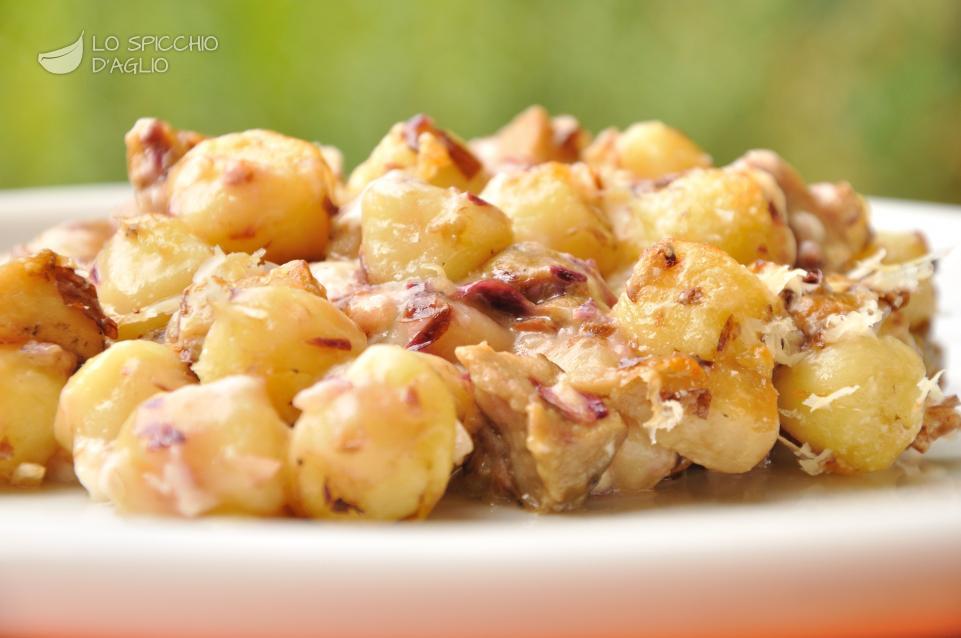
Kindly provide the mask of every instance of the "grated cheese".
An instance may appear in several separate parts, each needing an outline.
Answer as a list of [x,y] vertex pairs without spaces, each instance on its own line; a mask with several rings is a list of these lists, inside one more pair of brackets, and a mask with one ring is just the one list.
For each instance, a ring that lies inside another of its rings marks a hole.
[[47,470],[44,466],[34,463],[20,463],[14,470],[9,480],[12,485],[17,486],[32,486],[39,485],[43,480]]
[[458,419],[455,424],[454,459],[454,466],[460,466],[469,454],[473,451],[474,447],[472,439],[470,435]]
[[772,355],[775,363],[790,366],[795,365],[806,356],[801,350],[801,345],[803,341],[803,335],[794,322],[790,317],[779,317],[768,322],[761,328],[761,339]]
[[779,409],[778,411],[780,415],[790,418],[798,420],[802,419],[803,415],[799,412],[795,410],[783,409]]
[[667,431],[671,430],[680,423],[684,416],[684,409],[680,402],[676,400],[657,400],[652,401],[653,411],[653,416],[643,424],[643,427],[649,431],[651,444],[656,444],[656,434],[658,430],[663,430]]
[[883,320],[883,314],[876,299],[869,299],[862,307],[857,310],[848,313],[833,315],[827,318],[822,335],[823,343],[835,343],[849,337],[875,334],[874,329]]
[[816,476],[827,472],[830,468],[833,458],[833,452],[829,449],[825,449],[819,453],[815,453],[808,443],[799,446],[779,434],[778,441],[790,449],[796,458],[801,469],[810,476]]
[[803,279],[808,273],[803,269],[797,268],[793,269],[786,265],[780,265],[767,262],[760,271],[755,273],[770,291],[773,295],[779,295],[783,290],[787,289],[797,294],[812,290],[817,288],[817,284],[804,283]]
[[859,384],[843,387],[828,395],[823,396],[811,393],[801,404],[805,406],[812,412],[825,408],[838,399],[855,394],[860,388]]
[[875,291],[882,293],[898,291],[905,291],[912,292],[916,291],[921,281],[932,278],[934,271],[934,262],[937,258],[934,254],[929,254],[910,261],[898,264],[884,264],[883,260],[887,253],[882,249],[858,263],[847,275],[850,279],[858,281]]
[[943,403],[946,397],[940,387],[939,382],[945,371],[941,370],[930,378],[924,377],[918,382],[917,387],[922,390],[917,403],[922,406],[935,406]]

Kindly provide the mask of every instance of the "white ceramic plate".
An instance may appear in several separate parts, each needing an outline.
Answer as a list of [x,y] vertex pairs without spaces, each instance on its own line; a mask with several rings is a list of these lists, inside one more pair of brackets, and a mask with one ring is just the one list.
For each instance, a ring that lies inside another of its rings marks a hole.
[[[318,636],[560,636],[947,635],[961,633],[961,439],[942,441],[922,460],[911,456],[890,471],[859,477],[808,477],[793,469],[761,470],[740,477],[694,472],[642,497],[594,504],[589,512],[548,517],[450,499],[424,524],[350,525],[294,521],[205,520],[183,521],[117,518],[108,506],[89,504],[79,488],[0,493],[0,634],[59,636]],[[124,187],[90,187],[0,193],[0,250],[63,218],[106,214],[130,196]],[[880,228],[922,228],[940,250],[961,242],[961,209],[916,203],[875,200],[875,221]],[[961,374],[961,256],[956,251],[940,263],[943,311],[937,334],[953,356],[948,370],[956,392]]]

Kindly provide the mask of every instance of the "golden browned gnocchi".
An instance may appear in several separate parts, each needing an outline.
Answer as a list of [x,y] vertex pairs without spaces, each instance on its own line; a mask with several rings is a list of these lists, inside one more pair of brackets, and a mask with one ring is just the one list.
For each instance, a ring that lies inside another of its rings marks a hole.
[[278,515],[285,505],[286,463],[289,429],[273,410],[263,380],[245,376],[233,376],[202,386],[185,386],[171,392],[159,394],[143,402],[126,421],[108,450],[99,481],[108,499],[121,511],[190,517],[206,514],[244,514],[264,516]]
[[837,471],[850,473],[886,469],[912,443],[921,428],[923,415],[922,381],[926,379],[924,364],[915,349],[892,337],[864,335],[842,340],[813,351],[798,364],[777,369],[774,379],[778,392],[782,426],[797,441],[808,444],[816,454],[829,450]]
[[655,436],[658,444],[706,468],[720,472],[737,473],[747,472],[763,461],[776,442],[779,428],[778,395],[769,376],[747,368],[719,363],[707,367],[705,387],[686,392],[682,390],[676,394],[665,388],[661,390],[662,400],[678,402],[683,413],[674,424],[656,431]]
[[628,197],[626,202],[618,202],[608,195],[608,203],[620,207],[622,211],[612,211],[612,218],[617,224],[619,237],[629,261],[634,260],[641,251],[655,242],[667,238],[711,244],[720,248],[742,264],[750,264],[758,259],[783,264],[793,264],[796,257],[795,237],[788,224],[782,196],[769,176],[761,171],[722,169],[691,170],[662,188]]
[[315,144],[263,130],[252,130],[206,140],[193,147],[171,168],[167,181],[167,195],[170,214],[181,220],[191,232],[206,242],[228,251],[252,252],[264,248],[268,260],[281,263],[294,259],[316,260],[323,257],[326,249],[331,215],[336,212],[336,180],[320,149]]
[[104,352],[88,360],[76,374],[72,376],[60,395],[54,428],[57,440],[66,451],[72,454],[77,477],[94,498],[104,498],[98,483],[108,444],[116,437],[122,425],[138,405],[155,394],[171,391],[196,382],[195,377],[172,349],[150,341],[132,340],[118,343]]
[[504,213],[487,202],[468,193],[429,185],[400,176],[386,176],[371,184],[364,192],[360,199],[362,238],[360,249],[361,257],[369,282],[375,283],[441,275],[457,281],[512,243],[511,225]]
[[455,187],[460,190],[476,194],[482,189],[488,177],[481,163],[459,138],[437,127],[431,118],[418,114],[407,121],[395,124],[372,152],[370,157],[354,169],[346,185],[351,196],[356,196],[371,182],[393,170],[399,170],[423,182],[444,188]]
[[427,516],[444,493],[454,462],[457,415],[456,404],[443,380],[424,359],[397,346],[376,345],[369,348],[341,374],[334,375],[297,396],[296,406],[304,411],[294,428],[289,460],[293,475],[293,505],[301,515],[319,518],[362,518],[382,520],[419,519]]
[[552,162],[539,165],[522,171],[501,173],[489,183],[480,196],[502,209],[511,220],[514,236],[517,241],[537,241],[552,249],[571,254],[578,258],[594,260],[602,273],[608,272],[614,264],[614,236],[607,220],[599,208],[600,197],[596,180],[589,168],[583,164],[570,165]]
[[645,251],[638,262],[624,292],[612,310],[614,321],[635,346],[643,353],[666,355],[678,352],[697,357],[705,361],[731,361],[746,368],[769,374],[774,362],[763,344],[761,332],[764,323],[772,319],[776,299],[760,279],[721,250],[705,244],[666,240]]
[[57,443],[54,434],[54,421],[59,393],[76,367],[77,357],[56,345],[32,342],[22,345],[0,344],[0,458],[0,486],[6,483],[35,484],[42,480],[48,463],[57,451]]
[[653,179],[695,168],[711,166],[711,158],[682,132],[658,121],[635,123],[622,132],[612,129],[602,131],[592,145],[584,151],[584,160],[594,167],[626,170],[636,177],[644,179]]
[[203,383],[207,383],[229,376],[241,374],[260,376],[266,380],[267,391],[278,413],[290,423],[296,419],[298,412],[291,403],[296,393],[318,381],[330,367],[355,357],[366,347],[366,337],[350,319],[324,298],[303,290],[282,286],[262,286],[237,290],[230,300],[219,308],[203,342],[201,352],[193,369]]
[[116,325],[103,313],[94,287],[51,251],[42,251],[37,255],[13,260],[0,266],[0,299],[4,300],[0,319],[0,343],[23,343],[34,341],[54,343],[84,360],[104,350],[107,338],[117,337]]
[[454,481],[456,491],[541,512],[567,511],[610,494],[639,494],[695,466],[714,473],[764,472],[777,442],[794,452],[804,472],[845,474],[886,469],[909,447],[923,453],[940,437],[961,429],[958,397],[943,391],[939,349],[929,328],[935,315],[934,258],[921,234],[875,232],[866,200],[846,182],[809,184],[772,151],[752,151],[722,168],[683,132],[653,120],[592,135],[573,118],[534,105],[489,137],[465,142],[422,114],[395,125],[353,172],[338,149],[259,129],[209,138],[154,119],[140,119],[126,136],[128,173],[136,201],[107,220],[63,224],[0,259],[0,482],[17,486],[76,477],[94,499],[110,501],[118,511],[186,517],[221,514],[351,520],[419,520],[428,516]]

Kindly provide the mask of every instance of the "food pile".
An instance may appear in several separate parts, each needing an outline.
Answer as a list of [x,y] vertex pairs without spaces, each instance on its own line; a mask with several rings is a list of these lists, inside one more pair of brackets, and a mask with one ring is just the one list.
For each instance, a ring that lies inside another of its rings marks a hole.
[[394,520],[425,518],[454,482],[481,499],[509,499],[540,513],[576,509],[589,498],[643,491],[694,467],[740,474],[767,462],[776,444],[788,447],[808,474],[869,472],[890,467],[908,447],[923,451],[937,438],[961,426],[957,397],[941,392],[938,349],[927,336],[935,308],[932,259],[923,235],[877,232],[871,228],[867,202],[846,183],[809,184],[772,151],[753,151],[721,167],[683,133],[656,121],[590,135],[574,118],[531,107],[491,137],[465,142],[424,115],[396,124],[349,177],[337,149],[259,129],[209,138],[154,119],[140,119],[126,136],[128,170],[137,202],[111,219],[66,223],[15,249],[0,268],[0,483],[26,486],[75,476],[94,499],[109,501],[120,511],[191,517],[212,514]]

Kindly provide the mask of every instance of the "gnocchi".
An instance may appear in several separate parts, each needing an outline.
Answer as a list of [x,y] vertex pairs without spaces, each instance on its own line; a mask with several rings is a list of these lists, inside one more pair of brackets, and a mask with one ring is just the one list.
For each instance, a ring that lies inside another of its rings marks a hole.
[[137,339],[154,330],[163,329],[178,305],[180,295],[190,284],[196,271],[214,255],[214,250],[190,233],[185,225],[175,219],[157,214],[121,220],[119,229],[98,255],[91,271],[91,278],[97,287],[97,293],[117,323],[120,339]]
[[829,450],[840,471],[849,473],[873,471],[886,468],[913,442],[922,425],[924,401],[920,384],[926,377],[924,365],[919,355],[909,346],[893,337],[864,335],[834,343],[811,353],[801,362],[791,367],[779,368],[774,377],[784,429],[799,442],[808,444],[817,453]]
[[34,341],[56,344],[84,360],[102,351],[110,338],[117,337],[117,325],[106,315],[100,305],[96,289],[52,251],[42,251],[37,255],[16,259],[0,266],[0,297],[4,301],[0,319],[0,343],[23,343]]
[[763,343],[760,331],[764,323],[772,319],[776,300],[760,279],[720,249],[703,244],[666,240],[643,252],[624,291],[612,311],[614,321],[641,352],[659,355],[681,352],[710,362],[729,361],[769,375],[774,363]]
[[354,198],[370,183],[393,170],[399,170],[420,181],[443,188],[453,187],[476,195],[487,181],[487,175],[481,163],[459,138],[437,127],[432,119],[424,115],[417,115],[404,122],[395,124],[372,152],[370,157],[353,170],[348,180],[347,190]]
[[608,272],[614,264],[614,234],[599,207],[600,197],[594,176],[584,164],[570,165],[550,162],[517,172],[503,172],[491,181],[480,196],[502,209],[511,220],[514,236],[517,241],[537,241],[552,249],[583,259],[593,259],[602,273]]
[[[259,376],[265,379],[268,394],[279,414],[289,422],[293,422],[299,414],[291,402],[297,393],[316,382],[333,366],[353,358],[366,347],[366,337],[353,322],[327,300],[303,290],[281,286],[263,286],[237,290],[230,300],[217,310],[193,369],[203,383],[239,374]],[[269,338],[269,347],[264,341]]]
[[316,145],[268,131],[252,130],[205,140],[192,148],[170,169],[166,184],[169,213],[183,222],[189,231],[206,242],[231,252],[250,252],[264,248],[268,260],[281,263],[294,259],[316,260],[325,256],[331,215],[336,212],[336,178]]
[[618,169],[630,172],[633,176],[644,179],[655,179],[694,168],[703,168],[711,165],[711,158],[683,133],[658,121],[635,123],[622,132],[610,128],[601,132],[591,146],[584,150],[584,158],[590,165],[600,168]]
[[873,230],[867,201],[846,182],[809,184],[777,153],[756,149],[721,167],[685,133],[654,120],[591,134],[573,117],[533,106],[491,135],[466,142],[422,114],[396,124],[352,172],[337,148],[258,129],[209,137],[149,117],[137,121],[125,137],[128,173],[135,201],[111,219],[71,222],[50,229],[0,260],[0,482],[17,487],[76,477],[92,498],[110,502],[118,512],[192,518],[206,515],[299,516],[313,519],[398,521],[426,519],[450,489],[494,502],[508,500],[537,512],[569,511],[611,494],[638,495],[695,466],[713,473],[762,475],[778,444],[790,449],[808,474],[870,472],[890,467],[908,447],[923,453],[938,438],[961,429],[960,400],[942,389],[938,347],[930,327],[937,310],[933,258],[923,235]]
[[123,424],[140,403],[161,392],[168,392],[196,382],[195,377],[171,348],[149,341],[132,340],[117,343],[111,348],[87,361],[79,371],[71,377],[61,392],[54,422],[54,432],[59,443],[72,456],[77,477],[94,498],[104,498],[98,481],[107,447],[117,435]]
[[245,376],[234,376],[201,386],[192,385],[156,395],[140,404],[124,423],[108,451],[99,479],[107,498],[121,511],[193,518],[205,514],[246,514],[258,516],[278,515],[284,509],[287,479],[286,456],[290,434],[287,426],[272,408],[263,380]]
[[372,345],[342,373],[323,381],[297,396],[295,403],[303,412],[294,428],[289,460],[293,471],[294,508],[303,515],[320,518],[358,518],[382,520],[419,519],[427,516],[444,492],[453,466],[457,415],[456,402],[442,379],[426,360],[397,346]]
[[629,199],[627,219],[622,222],[622,234],[632,256],[659,240],[667,238],[710,244],[719,247],[741,264],[751,264],[758,259],[783,264],[793,264],[796,257],[795,237],[789,226],[782,198],[776,186],[762,172],[725,169],[698,169],[681,175],[662,188]]
[[22,345],[0,344],[0,378],[4,379],[0,387],[0,485],[7,483],[35,483],[41,481],[46,471],[46,466],[57,451],[57,442],[54,435],[54,422],[59,394],[76,367],[77,357],[56,345],[30,342]]
[[483,200],[464,192],[436,187],[401,177],[387,176],[371,184],[364,192],[360,199],[362,239],[360,246],[361,257],[367,277],[372,284],[442,275],[456,282],[512,243],[511,223],[502,211]]

